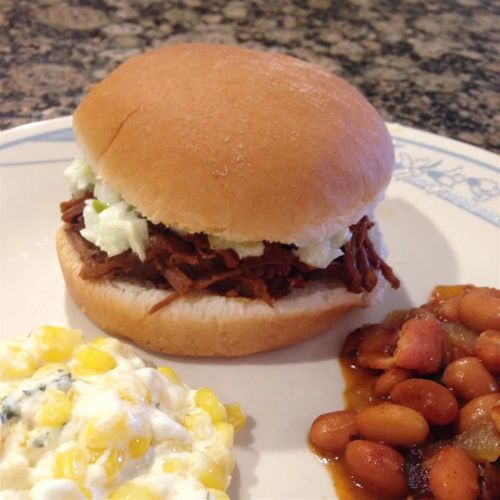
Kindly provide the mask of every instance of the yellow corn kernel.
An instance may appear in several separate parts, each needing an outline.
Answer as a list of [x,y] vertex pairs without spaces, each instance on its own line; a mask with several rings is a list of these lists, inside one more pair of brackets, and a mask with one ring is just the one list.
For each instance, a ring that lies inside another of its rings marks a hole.
[[101,337],[96,337],[89,342],[91,344],[99,348],[104,347],[111,347],[115,339],[112,339],[108,337],[100,336]]
[[224,467],[218,464],[212,459],[205,455],[205,462],[202,467],[198,468],[195,473],[199,481],[206,487],[225,491],[227,485],[227,481],[225,472]]
[[53,470],[55,478],[63,478],[72,480],[76,482],[83,482],[85,478],[86,472],[87,462],[85,450],[75,447],[63,452],[56,452],[54,458],[54,466]]
[[158,371],[164,375],[172,382],[176,384],[180,384],[183,382],[182,381],[175,371],[172,368],[165,366],[163,367],[158,368]]
[[125,401],[133,404],[137,403],[137,398],[131,393],[125,389],[120,388],[117,390],[119,398],[123,401]]
[[119,471],[123,468],[124,464],[124,452],[120,450],[116,449],[112,449],[110,452],[108,457],[104,463],[104,467],[107,477],[110,482],[114,481]]
[[44,326],[37,330],[34,335],[41,347],[41,352],[40,356],[43,361],[52,363],[55,362],[67,361],[72,355],[75,348],[82,343],[82,335],[80,331],[67,328],[52,326]]
[[48,375],[58,370],[63,370],[67,372],[68,370],[66,366],[62,363],[48,363],[36,370],[34,374],[33,373],[33,377],[38,378],[43,378]]
[[188,465],[186,461],[180,458],[169,458],[164,462],[163,469],[164,473],[171,473],[182,474],[188,472]]
[[229,448],[233,446],[234,440],[234,427],[230,423],[226,422],[220,422],[215,424],[215,428],[217,435],[217,441],[223,446]]
[[110,493],[109,500],[161,500],[150,488],[140,485],[136,485],[132,483],[126,483]]
[[217,444],[209,446],[205,450],[205,454],[209,456],[213,460],[220,466],[224,468],[225,471],[229,473],[233,471],[235,464],[234,458],[229,448]]
[[244,427],[246,420],[246,416],[239,404],[234,403],[226,405],[226,409],[228,421],[234,428],[235,432],[239,431]]
[[213,423],[225,421],[227,417],[226,413],[226,409],[217,396],[211,389],[204,387],[198,390],[195,395],[195,401],[198,406],[210,415]]
[[106,352],[89,345],[80,347],[76,352],[75,358],[80,366],[85,369],[91,370],[97,373],[104,373],[116,367],[116,361],[112,356]]
[[125,401],[132,404],[137,404],[138,402],[150,404],[152,403],[152,396],[151,392],[147,388],[146,384],[137,382],[134,386],[130,388],[118,387],[117,390],[118,395],[122,401]]
[[71,368],[71,374],[74,379],[83,377],[96,375],[98,373],[94,370],[84,368],[79,365],[73,365]]
[[54,427],[59,427],[65,424],[69,420],[72,409],[72,403],[69,397],[64,392],[57,390],[52,390],[47,395],[47,397],[44,403],[35,415],[35,421],[39,426]]
[[7,344],[2,347],[2,351],[0,355],[0,379],[8,380],[22,378],[28,378],[32,376],[36,368],[35,360],[31,354],[17,345]]
[[79,483],[78,482],[77,486],[82,495],[86,498],[90,500],[92,500],[92,492],[86,487],[83,484]]
[[196,439],[203,440],[208,438],[212,433],[212,421],[210,415],[204,412],[200,412],[199,410],[192,413],[187,414],[183,419],[182,424],[185,428],[191,432]]
[[129,429],[128,428],[125,416],[120,416],[110,421],[101,421],[95,418],[88,421],[82,430],[79,440],[81,444],[88,448],[98,449],[109,448],[119,448],[122,443],[127,439]]
[[210,488],[208,491],[213,499],[216,500],[230,500],[230,498],[224,491]]
[[138,437],[131,440],[128,447],[129,453],[134,459],[138,459],[145,455],[149,448],[151,443],[151,437]]

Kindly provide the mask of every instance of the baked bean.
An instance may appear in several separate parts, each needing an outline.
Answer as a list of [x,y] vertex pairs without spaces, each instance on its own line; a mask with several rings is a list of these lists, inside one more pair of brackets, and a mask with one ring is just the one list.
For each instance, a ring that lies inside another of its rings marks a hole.
[[400,498],[407,495],[407,487],[403,470],[404,462],[404,458],[394,449],[386,445],[364,440],[356,440],[348,443],[344,457],[344,463],[347,470],[355,480],[365,487],[371,490],[376,494],[383,498]]
[[412,377],[413,376],[413,372],[398,367],[394,367],[387,370],[378,377],[374,386],[374,391],[376,395],[383,396],[388,396],[393,388],[399,383]]
[[408,321],[403,324],[395,353],[395,361],[397,366],[425,374],[429,374],[437,372],[441,365],[443,350],[443,332],[439,322],[435,319],[419,319],[415,318]]
[[438,315],[440,319],[444,319],[448,321],[455,322],[459,321],[458,316],[458,307],[459,297],[454,297],[447,300],[441,304],[438,308]]
[[500,331],[491,330],[487,330],[482,333],[479,336],[476,340],[474,348],[474,355],[479,358],[485,367],[494,375],[500,375]]
[[464,451],[458,448],[448,447],[438,452],[431,466],[429,474],[429,484],[432,493],[437,500],[475,500],[479,494],[478,470],[476,466]]
[[315,419],[311,427],[309,436],[312,444],[321,451],[338,454],[343,452],[351,439],[357,432],[355,421],[355,413],[350,411],[336,411],[321,415]]
[[500,404],[500,393],[492,393],[474,398],[462,407],[459,412],[458,423],[458,432],[460,433],[464,432],[467,428],[490,421],[489,410],[496,405]]
[[376,325],[372,325],[363,329],[364,335],[358,348],[358,355],[357,360],[359,365],[367,368],[384,370],[394,366],[394,359],[391,353],[394,349],[396,341],[396,335],[395,331]]
[[498,392],[499,388],[497,383],[494,378],[486,369],[478,358],[472,357],[465,357],[452,362],[445,370],[442,377],[442,382],[454,391],[457,396],[465,400],[471,400],[482,395],[495,392]]
[[458,404],[456,399],[448,389],[433,381],[415,378],[407,380],[401,382],[394,387],[390,394],[390,399],[396,403],[412,408],[422,414],[429,424],[434,425],[447,425],[454,421],[458,415]]
[[426,421],[422,415],[413,409],[402,405],[387,403],[384,403],[363,409],[356,417],[356,425],[360,434],[365,438],[376,441],[380,441],[393,446],[409,446],[422,443],[427,437],[429,433],[429,427]]
[[431,292],[430,302],[436,305],[437,313],[439,318],[452,322],[458,322],[458,301],[465,288],[465,285],[453,285],[449,286],[445,285],[439,285]]
[[493,330],[500,331],[500,290],[492,288],[480,287],[473,287],[465,290],[464,294],[460,298],[458,305],[458,315],[461,322],[465,325],[479,332],[487,330]]

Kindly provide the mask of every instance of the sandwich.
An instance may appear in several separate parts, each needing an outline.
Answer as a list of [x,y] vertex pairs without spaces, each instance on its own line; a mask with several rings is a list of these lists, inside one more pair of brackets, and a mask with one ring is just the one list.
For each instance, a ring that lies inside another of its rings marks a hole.
[[222,45],[180,44],[157,49],[128,59],[91,90],[74,113],[74,131],[81,154],[66,171],[73,198],[61,204],[63,225],[57,233],[58,255],[69,293],[84,313],[105,332],[128,338],[149,350],[189,356],[239,356],[295,344],[330,328],[341,315],[355,307],[366,307],[379,297],[387,283],[396,288],[400,283],[384,259],[383,247],[373,214],[389,182],[395,161],[391,138],[381,117],[362,95],[347,82],[316,65],[285,55]]

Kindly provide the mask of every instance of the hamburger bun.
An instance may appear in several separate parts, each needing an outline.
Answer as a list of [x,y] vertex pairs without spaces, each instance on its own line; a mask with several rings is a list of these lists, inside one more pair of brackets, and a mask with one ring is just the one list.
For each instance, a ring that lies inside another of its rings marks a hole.
[[[371,214],[390,180],[394,162],[392,140],[379,114],[354,87],[318,66],[288,56],[220,45],[182,44],[161,48],[126,61],[93,89],[74,113],[74,128],[78,144],[97,175],[148,220],[182,232],[211,234],[236,243],[265,241],[302,246],[324,240],[358,222],[363,215]],[[151,315],[151,308],[173,293],[130,280],[83,279],[80,275],[82,261],[63,227],[57,235],[57,251],[70,294],[85,314],[106,332],[128,338],[146,348],[171,354],[205,356],[238,356],[290,345],[329,329],[342,314],[354,307],[366,307],[386,286],[382,279],[372,292],[350,293],[340,282],[314,283],[275,301],[272,307],[262,300],[223,296],[208,292],[189,292]]]
[[286,55],[221,45],[182,44],[169,46],[131,58],[91,90],[75,112],[74,127],[78,143],[96,172],[116,191],[150,221],[190,232],[203,232],[234,241],[274,241],[303,245],[314,239],[321,240],[356,222],[385,189],[390,179],[394,162],[392,141],[383,121],[366,99],[346,81],[317,66]]
[[314,336],[330,328],[341,315],[355,307],[366,307],[382,292],[385,282],[381,281],[373,292],[358,294],[350,293],[343,287],[332,288],[315,284],[306,290],[295,291],[286,297],[277,301],[272,307],[262,301],[242,298],[232,298],[204,293],[192,294],[179,298],[153,314],[148,313],[152,307],[174,292],[152,288],[145,288],[143,284],[120,280],[86,280],[79,276],[82,263],[65,231],[62,227],[57,234],[57,251],[69,293],[84,313],[101,329],[111,334],[128,339],[148,350],[183,356],[240,356],[292,345]]

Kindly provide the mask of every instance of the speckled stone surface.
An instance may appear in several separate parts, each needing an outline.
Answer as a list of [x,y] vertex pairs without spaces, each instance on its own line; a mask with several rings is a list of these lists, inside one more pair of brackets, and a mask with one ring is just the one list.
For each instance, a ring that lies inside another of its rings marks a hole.
[[0,0],[0,128],[4,129],[32,121],[71,114],[86,91],[126,58],[151,48],[171,43],[198,41],[235,44],[284,52],[321,64],[359,87],[386,119],[430,131],[500,152],[500,2],[496,0],[365,0],[337,1],[319,0],[299,1],[269,0],[240,1],[164,0],[87,0],[75,1],[47,0]]

